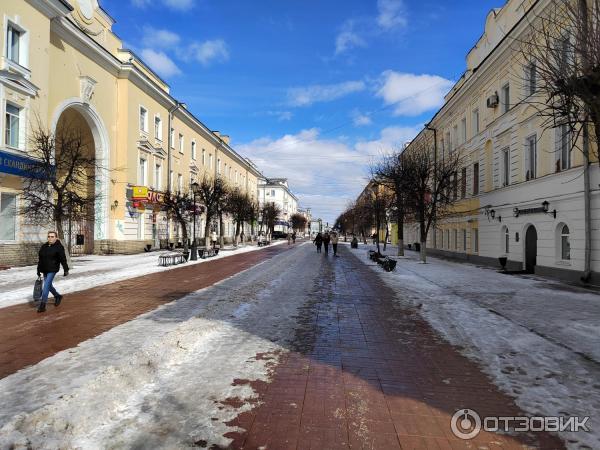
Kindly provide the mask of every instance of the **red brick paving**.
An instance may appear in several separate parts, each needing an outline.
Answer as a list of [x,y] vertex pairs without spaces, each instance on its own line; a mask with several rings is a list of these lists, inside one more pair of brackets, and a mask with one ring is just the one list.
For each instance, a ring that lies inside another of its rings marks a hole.
[[[227,425],[238,426],[241,431],[226,434],[233,440],[229,448],[254,448],[307,450],[366,449],[514,449],[531,448],[554,449],[565,448],[561,440],[546,433],[504,435],[483,432],[473,440],[460,440],[451,433],[450,418],[459,409],[470,408],[485,416],[516,416],[522,414],[512,398],[500,392],[478,366],[460,354],[458,350],[442,340],[417,313],[393,304],[394,293],[382,284],[376,275],[343,247],[340,258],[330,258],[323,275],[310,294],[311,300],[301,313],[291,353],[273,356],[271,384],[238,379],[234,384],[247,383],[254,387],[262,404],[240,415]],[[226,404],[237,405],[237,400]]]
[[50,298],[46,313],[38,313],[26,303],[0,309],[0,379],[8,375],[98,335],[166,303],[213,284],[289,249],[288,245],[278,245],[251,252],[230,256],[196,265],[185,266],[168,271],[146,275],[65,295],[61,305],[55,309]]

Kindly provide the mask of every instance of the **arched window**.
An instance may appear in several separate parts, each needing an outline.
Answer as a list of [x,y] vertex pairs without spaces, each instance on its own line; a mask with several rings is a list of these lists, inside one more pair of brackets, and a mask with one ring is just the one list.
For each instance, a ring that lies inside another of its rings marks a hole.
[[561,249],[561,260],[570,260],[570,231],[567,225],[564,225],[561,230],[561,237],[560,241]]

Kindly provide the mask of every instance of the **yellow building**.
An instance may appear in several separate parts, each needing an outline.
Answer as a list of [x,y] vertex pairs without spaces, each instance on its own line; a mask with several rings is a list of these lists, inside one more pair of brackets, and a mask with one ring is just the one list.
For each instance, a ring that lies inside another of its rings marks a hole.
[[[122,42],[112,31],[113,19],[93,0],[2,0],[0,11],[3,21],[0,42],[2,53],[0,61],[0,106],[2,110],[0,148],[0,264],[14,264],[31,260],[32,252],[44,238],[46,230],[28,226],[25,220],[17,215],[23,173],[18,170],[18,163],[28,159],[28,136],[38,116],[42,126],[53,132],[63,123],[79,128],[92,144],[97,163],[110,170],[97,172],[95,189],[101,196],[95,207],[94,220],[76,224],[73,233],[83,236],[83,242],[74,251],[87,253],[138,252],[147,244],[156,244],[158,240],[178,240],[178,230],[163,217],[157,199],[170,183],[172,190],[188,188],[192,180],[219,174],[232,186],[238,186],[256,198],[258,169],[229,146],[229,136],[212,131],[189,111],[184,104],[170,95],[168,85],[159,77],[132,51],[122,48]],[[149,187],[148,198],[142,202],[133,202],[133,187]],[[234,229],[227,220],[225,234],[230,237]],[[198,236],[203,236],[204,226],[201,219],[198,224]]]

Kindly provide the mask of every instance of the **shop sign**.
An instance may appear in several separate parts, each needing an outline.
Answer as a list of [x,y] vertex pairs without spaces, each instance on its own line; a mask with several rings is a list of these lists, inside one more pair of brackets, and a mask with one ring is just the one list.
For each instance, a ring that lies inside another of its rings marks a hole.
[[147,187],[143,186],[133,186],[132,191],[132,199],[137,200],[143,200],[147,199],[149,190]]
[[[46,174],[44,169],[37,160],[9,153],[4,151],[0,151],[0,172],[30,178],[44,178]],[[52,165],[51,170],[55,169]],[[35,170],[37,166],[39,169]]]

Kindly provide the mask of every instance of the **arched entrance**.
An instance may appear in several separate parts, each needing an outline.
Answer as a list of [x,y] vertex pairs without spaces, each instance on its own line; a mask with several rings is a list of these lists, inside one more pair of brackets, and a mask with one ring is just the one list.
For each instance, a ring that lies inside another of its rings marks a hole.
[[96,167],[92,167],[87,170],[85,175],[86,181],[81,187],[82,193],[87,195],[91,198],[95,197],[95,201],[88,207],[85,216],[62,225],[65,232],[66,244],[70,242],[73,254],[90,254],[94,252],[94,241],[107,238],[109,192],[108,187],[108,136],[99,115],[91,105],[83,102],[79,99],[71,99],[62,103],[55,111],[52,122],[52,129],[58,140],[61,133],[71,136],[75,136],[81,142],[82,152],[86,157],[95,160]]
[[537,260],[537,232],[534,226],[530,225],[526,230],[525,239],[525,268],[526,272],[530,273],[534,273]]

